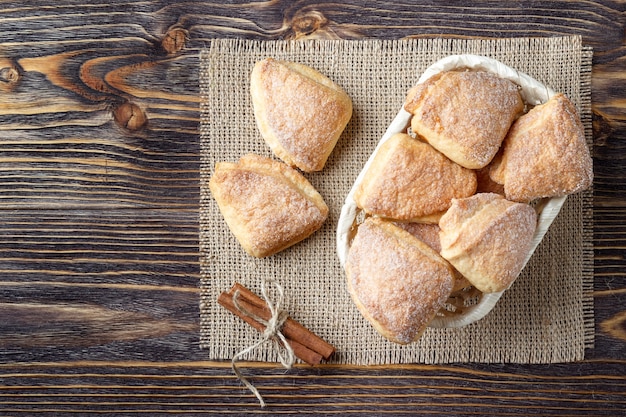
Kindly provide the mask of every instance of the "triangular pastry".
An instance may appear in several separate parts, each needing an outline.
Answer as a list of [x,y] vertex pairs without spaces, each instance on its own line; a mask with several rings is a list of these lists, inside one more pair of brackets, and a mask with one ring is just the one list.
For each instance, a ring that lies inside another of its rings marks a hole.
[[448,209],[453,198],[462,198],[474,194],[476,190],[476,175],[474,171],[462,167],[449,159],[429,145],[403,133],[397,133],[381,145],[362,180],[356,188],[354,197],[358,207],[370,214],[403,221],[419,221],[423,218],[444,212]]
[[544,104],[536,106],[514,123],[503,143],[503,148],[490,169],[489,174],[494,181],[504,185],[504,191],[507,198],[514,201],[527,202],[540,198],[554,197],[576,193],[591,186],[593,179],[593,164],[585,139],[584,128],[573,103],[565,95],[558,93]]
[[251,96],[258,128],[262,136],[275,155],[286,163],[306,172],[318,171],[322,169],[352,115],[352,104],[350,98],[338,85],[316,70],[301,64],[267,58],[255,64],[251,77]]
[[252,154],[241,157],[239,163],[221,162],[216,164],[215,171],[209,182],[209,187],[229,228],[246,252],[255,257],[264,257],[272,255],[303,240],[321,227],[328,214],[328,208],[321,196],[304,176],[282,162]]
[[500,292],[508,288],[514,281],[522,270],[523,264],[530,250],[537,223],[536,211],[528,204],[513,202],[496,193],[481,193],[468,198],[454,200],[452,206],[439,222],[440,230],[441,255],[451,263],[471,284],[484,293]]
[[395,343],[406,344],[418,339],[448,298],[454,285],[453,271],[449,263],[425,243],[389,221],[369,216],[359,227],[349,251],[346,264],[347,286],[354,302],[362,314],[380,334]]
[[517,85],[492,73],[484,71],[447,71],[438,74],[412,88],[408,93],[404,107],[408,112],[412,113],[411,127],[414,132],[422,137],[435,148],[452,160],[468,169],[479,169],[488,165],[495,155],[512,123],[525,108]]

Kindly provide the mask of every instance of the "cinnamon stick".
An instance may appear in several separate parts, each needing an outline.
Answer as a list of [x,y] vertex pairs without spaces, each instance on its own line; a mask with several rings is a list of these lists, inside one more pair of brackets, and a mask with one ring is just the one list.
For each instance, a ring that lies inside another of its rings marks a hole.
[[[282,331],[285,336],[294,340],[320,354],[326,361],[335,351],[334,346],[330,344],[290,317],[283,323]],[[244,307],[249,308],[252,313],[266,320],[271,319],[271,313],[263,299],[239,283],[235,283],[229,292],[232,296],[238,290],[241,298],[249,304]]]
[[[236,315],[256,330],[262,333],[266,327],[241,311],[234,304],[233,299],[231,294],[223,292],[218,298],[218,303],[231,312]],[[293,350],[296,357],[311,365],[316,365],[321,363],[322,355],[312,350],[295,340],[285,335],[287,341]],[[239,299],[238,302],[243,307],[247,309],[254,307],[251,303],[246,302],[246,300]]]

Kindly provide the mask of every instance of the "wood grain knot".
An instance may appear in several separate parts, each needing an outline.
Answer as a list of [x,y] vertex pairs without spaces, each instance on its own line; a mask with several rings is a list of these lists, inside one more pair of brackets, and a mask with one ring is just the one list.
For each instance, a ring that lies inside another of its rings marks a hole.
[[172,28],[166,33],[161,42],[161,46],[167,54],[173,54],[178,52],[185,48],[189,35],[188,31],[182,28],[175,27],[177,28]]
[[626,312],[621,312],[610,318],[600,323],[600,326],[603,332],[617,339],[622,339],[620,340],[626,341]]
[[321,12],[314,10],[301,10],[296,13],[293,18],[290,26],[293,33],[292,37],[296,39],[303,37],[309,36],[315,32],[322,30],[326,26],[328,25],[328,20]]
[[0,90],[6,92],[11,91],[18,83],[21,77],[20,72],[16,64],[9,59],[5,58],[0,58]]
[[147,122],[147,117],[144,111],[137,105],[131,102],[126,102],[113,109],[113,115],[117,124],[126,129],[133,131],[139,130],[145,126]]
[[[592,114],[592,124],[593,130],[594,146],[606,146],[609,139],[613,134],[613,130],[614,130],[609,121],[605,116],[595,109]],[[599,151],[596,147],[594,150]]]

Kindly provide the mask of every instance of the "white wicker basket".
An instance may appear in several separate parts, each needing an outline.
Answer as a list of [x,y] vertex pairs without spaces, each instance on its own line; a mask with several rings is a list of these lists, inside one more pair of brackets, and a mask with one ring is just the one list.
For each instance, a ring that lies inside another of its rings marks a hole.
[[[531,106],[544,103],[556,93],[529,76],[492,59],[474,55],[453,55],[436,62],[423,73],[417,83],[422,83],[435,74],[444,71],[463,68],[490,71],[521,86],[520,92],[524,101]],[[446,308],[441,310],[430,324],[431,328],[462,327],[481,319],[492,310],[504,292],[484,294],[471,287],[451,295]],[[338,222],[337,235],[337,250],[341,265],[344,267],[351,241],[362,213],[355,203],[354,192],[364,175],[381,145],[396,133],[407,132],[410,125],[411,114],[401,108],[361,171],[347,196]],[[538,224],[531,249],[524,262],[526,264],[541,241],[551,224],[558,214],[566,198],[565,196],[538,201],[534,206],[538,214]]]

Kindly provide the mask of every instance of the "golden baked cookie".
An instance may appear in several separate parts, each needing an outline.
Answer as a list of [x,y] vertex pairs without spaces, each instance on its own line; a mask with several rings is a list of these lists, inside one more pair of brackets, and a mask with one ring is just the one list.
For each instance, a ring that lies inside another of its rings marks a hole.
[[488,175],[495,181],[504,185],[504,191],[507,198],[514,201],[527,202],[540,198],[561,196],[575,193],[591,187],[593,179],[593,164],[585,139],[584,128],[574,105],[564,94],[557,94],[544,104],[536,106],[514,123],[504,141],[501,157],[495,160]]
[[453,162],[429,145],[402,133],[398,133],[381,145],[354,194],[355,203],[367,213],[397,220],[414,221],[429,215],[439,214],[448,209],[453,198],[467,197],[476,191],[476,176],[474,172]]
[[492,73],[484,71],[447,71],[438,74],[411,89],[408,94],[404,106],[407,111],[412,114],[411,127],[414,132],[422,137],[435,148],[452,160],[466,168],[477,169],[484,167],[493,159],[512,123],[525,108],[517,85]]
[[307,172],[318,171],[322,169],[352,115],[352,102],[346,93],[336,84],[318,71],[301,64],[267,58],[255,64],[251,77],[251,94],[255,117],[260,133],[276,156],[288,164]]
[[441,246],[439,234],[440,228],[438,224],[411,222],[394,222],[395,225],[408,232],[426,244],[438,253],[441,251]]
[[525,259],[531,249],[533,236],[537,225],[537,216],[535,210],[528,204],[512,202],[495,193],[481,193],[468,198],[454,200],[450,209],[440,220],[441,255],[451,263],[471,284],[484,293],[499,292],[508,288],[520,273]]
[[360,225],[350,248],[346,263],[347,285],[354,302],[362,314],[382,336],[393,342],[403,344],[410,343],[419,337],[450,295],[454,283],[452,267],[442,257],[427,245],[406,231],[383,219],[369,217]]
[[321,196],[303,175],[281,162],[252,154],[241,157],[238,163],[220,162],[216,164],[215,171],[209,182],[209,187],[229,228],[247,253],[256,257],[264,257],[272,255],[306,238],[321,227],[328,215],[328,208]]

